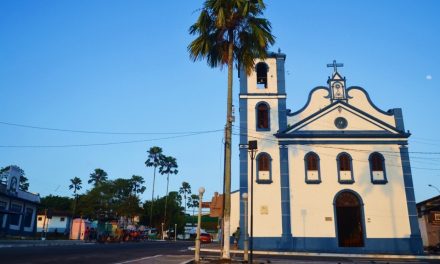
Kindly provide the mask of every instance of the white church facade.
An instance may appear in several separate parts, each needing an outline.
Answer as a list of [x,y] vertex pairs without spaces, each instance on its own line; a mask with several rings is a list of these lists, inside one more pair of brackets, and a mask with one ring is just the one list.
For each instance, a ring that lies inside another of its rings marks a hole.
[[[249,201],[253,200],[253,222],[254,249],[326,252],[416,254],[423,253],[417,215],[408,150],[409,132],[405,131],[401,108],[383,111],[373,104],[366,90],[358,86],[346,87],[346,79],[338,71],[339,64],[332,62],[333,72],[326,85],[311,89],[307,103],[295,113],[286,108],[285,63],[286,55],[272,52],[266,60],[256,62],[255,70],[249,75],[241,71],[239,100],[240,116],[240,190],[232,196],[249,193]],[[232,198],[238,204],[233,206],[232,229],[239,225],[244,230],[244,205],[236,196]],[[247,142],[255,139],[258,144],[258,152],[253,163],[254,197],[250,197],[251,163]]]

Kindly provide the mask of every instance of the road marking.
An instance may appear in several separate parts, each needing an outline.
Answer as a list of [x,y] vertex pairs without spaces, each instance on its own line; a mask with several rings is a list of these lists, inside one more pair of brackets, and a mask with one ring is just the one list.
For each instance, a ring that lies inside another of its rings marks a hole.
[[130,260],[127,261],[114,263],[115,264],[124,264],[129,263],[136,262],[149,259],[163,256],[161,255],[157,255],[153,256],[146,257]]

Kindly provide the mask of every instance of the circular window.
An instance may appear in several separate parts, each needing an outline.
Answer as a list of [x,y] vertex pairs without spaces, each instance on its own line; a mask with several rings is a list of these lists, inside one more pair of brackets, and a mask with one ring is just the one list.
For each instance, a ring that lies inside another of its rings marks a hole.
[[348,123],[346,119],[342,117],[337,117],[339,118],[336,118],[334,122],[335,126],[339,129],[343,129],[347,127]]

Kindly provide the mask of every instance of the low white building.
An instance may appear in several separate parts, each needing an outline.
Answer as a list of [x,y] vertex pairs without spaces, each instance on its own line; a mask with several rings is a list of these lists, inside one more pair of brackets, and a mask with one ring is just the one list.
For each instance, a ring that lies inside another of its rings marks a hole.
[[257,60],[254,71],[248,76],[242,70],[240,74],[240,125],[240,192],[235,195],[237,206],[230,223],[239,223],[244,231],[244,205],[238,201],[238,195],[248,192],[250,201],[251,173],[251,162],[248,152],[248,142],[254,140],[258,142],[258,151],[254,164],[254,207],[254,248],[302,251],[360,253],[405,253],[422,254],[422,244],[418,225],[408,148],[409,133],[405,129],[401,108],[384,111],[374,105],[366,90],[358,86],[346,87],[346,80],[337,69],[343,65],[332,63],[333,71],[325,86],[319,86],[311,90],[307,103],[296,111],[290,111],[286,106],[286,92],[284,74],[285,54],[272,53],[265,61]]
[[37,232],[42,232],[44,228],[44,230],[49,233],[52,232],[64,233],[68,233],[70,229],[71,221],[71,217],[66,214],[57,214],[50,216],[52,217],[47,217],[47,216],[43,214],[37,216]]

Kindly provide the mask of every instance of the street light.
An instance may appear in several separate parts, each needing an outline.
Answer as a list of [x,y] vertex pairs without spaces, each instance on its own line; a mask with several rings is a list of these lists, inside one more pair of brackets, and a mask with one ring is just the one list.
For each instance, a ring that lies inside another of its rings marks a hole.
[[205,189],[204,187],[200,187],[198,191],[199,191],[199,204],[198,219],[197,232],[195,244],[196,247],[195,252],[195,262],[198,263],[199,263],[200,259],[200,233],[201,223],[202,205],[203,195],[205,191]]
[[248,142],[248,150],[251,160],[251,199],[250,220],[250,253],[249,262],[253,264],[253,196],[254,198],[253,191],[253,181],[254,183],[253,176],[254,160],[256,156],[257,150],[257,140],[253,140]]
[[244,249],[243,247],[244,253],[243,258],[244,262],[248,262],[248,195],[247,193],[243,193],[242,196],[244,207]]
[[428,185],[428,186],[437,190],[437,193],[438,191],[440,195],[440,189],[433,185],[429,184]]

